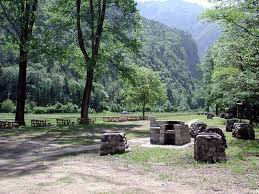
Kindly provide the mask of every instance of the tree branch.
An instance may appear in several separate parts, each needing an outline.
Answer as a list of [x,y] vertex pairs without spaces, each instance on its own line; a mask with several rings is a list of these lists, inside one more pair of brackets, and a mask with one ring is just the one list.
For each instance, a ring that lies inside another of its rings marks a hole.
[[79,46],[83,54],[85,60],[87,63],[90,59],[87,53],[84,42],[84,38],[82,33],[81,24],[81,0],[76,0],[77,14],[76,13],[77,24],[78,40]]

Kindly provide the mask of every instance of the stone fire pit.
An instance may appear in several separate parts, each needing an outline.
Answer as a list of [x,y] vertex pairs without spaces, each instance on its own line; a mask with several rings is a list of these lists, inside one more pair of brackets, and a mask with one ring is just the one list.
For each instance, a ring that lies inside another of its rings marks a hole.
[[157,119],[153,117],[151,118],[150,119],[150,142],[151,144],[168,145],[183,145],[191,142],[190,134],[189,130],[188,125],[185,125],[185,123],[180,121],[165,121],[155,120]]

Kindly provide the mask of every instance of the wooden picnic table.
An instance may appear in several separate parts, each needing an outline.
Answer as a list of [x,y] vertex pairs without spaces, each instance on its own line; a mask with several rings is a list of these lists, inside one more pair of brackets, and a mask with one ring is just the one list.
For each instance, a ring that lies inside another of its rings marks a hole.
[[74,124],[74,122],[70,120],[73,120],[70,118],[58,118],[56,119],[57,123],[57,126],[67,126],[73,124]]
[[96,117],[92,117],[94,118],[82,118],[84,119],[80,118],[77,119],[79,124],[83,124],[81,123],[86,124],[95,123],[96,121]]
[[50,124],[49,122],[48,124],[46,119],[42,120],[36,119],[32,119],[31,122],[31,126],[34,127],[46,127],[50,125]]
[[18,122],[14,121],[0,121],[0,129],[6,129],[19,128],[19,126]]

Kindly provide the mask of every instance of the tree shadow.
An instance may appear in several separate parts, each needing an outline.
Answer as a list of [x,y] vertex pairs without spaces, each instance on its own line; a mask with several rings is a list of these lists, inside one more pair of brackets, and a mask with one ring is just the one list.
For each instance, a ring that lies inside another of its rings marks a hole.
[[124,131],[131,136],[137,137],[146,137],[149,132],[142,130],[135,130],[134,128],[141,126],[140,124],[130,124],[126,123],[117,125],[108,123],[101,124],[83,125],[79,125],[64,127],[35,128],[27,127],[18,132],[18,130],[12,131],[8,130],[0,133],[0,171],[1,175],[0,179],[3,179],[11,177],[24,176],[31,174],[36,174],[48,169],[51,166],[56,165],[56,161],[61,158],[71,156],[79,155],[85,153],[89,153],[98,154],[99,152],[100,136],[106,132],[119,132]]

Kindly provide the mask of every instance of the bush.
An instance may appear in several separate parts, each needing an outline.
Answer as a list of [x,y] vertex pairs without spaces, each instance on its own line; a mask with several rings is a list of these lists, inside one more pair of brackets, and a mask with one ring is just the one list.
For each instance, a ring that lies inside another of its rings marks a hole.
[[92,108],[89,108],[89,113],[91,114],[96,113],[96,110]]
[[13,103],[10,99],[6,99],[8,100],[3,101],[1,105],[1,111],[7,113],[13,113],[15,110],[15,106],[14,101]]
[[45,107],[34,107],[33,112],[33,113],[38,114],[43,114],[47,113],[47,111]]
[[56,105],[45,107],[35,107],[33,108],[33,112],[36,114],[53,113],[77,113],[79,110],[78,106],[71,103],[70,103],[63,105],[62,104],[58,102],[58,103],[54,104]]
[[62,113],[74,113],[78,112],[78,106],[71,103],[69,103],[67,104],[62,106],[61,110],[62,108],[61,112],[62,110]]

